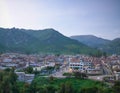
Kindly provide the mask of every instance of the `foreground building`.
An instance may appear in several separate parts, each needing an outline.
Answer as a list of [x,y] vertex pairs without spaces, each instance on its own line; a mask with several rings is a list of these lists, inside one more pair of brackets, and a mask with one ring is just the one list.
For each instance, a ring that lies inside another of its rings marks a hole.
[[25,74],[25,72],[14,72],[17,74],[18,78],[19,81],[28,82],[26,83],[31,83],[33,80],[35,76],[34,74]]

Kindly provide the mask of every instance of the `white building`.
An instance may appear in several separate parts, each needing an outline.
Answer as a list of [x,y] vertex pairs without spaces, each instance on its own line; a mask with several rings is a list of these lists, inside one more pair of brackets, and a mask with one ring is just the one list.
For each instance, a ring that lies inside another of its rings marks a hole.
[[69,65],[70,70],[75,71],[86,72],[90,72],[88,71],[94,70],[94,64],[91,62],[85,62],[82,61],[78,62],[70,62]]
[[120,80],[120,72],[118,72],[114,71],[114,72],[116,79],[116,80]]

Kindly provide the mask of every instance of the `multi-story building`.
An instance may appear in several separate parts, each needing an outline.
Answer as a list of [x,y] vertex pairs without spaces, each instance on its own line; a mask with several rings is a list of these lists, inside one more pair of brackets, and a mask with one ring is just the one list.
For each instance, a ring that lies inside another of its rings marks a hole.
[[91,62],[85,62],[82,61],[78,62],[70,62],[69,65],[70,70],[75,71],[86,72],[87,73],[92,70],[94,70],[94,64]]

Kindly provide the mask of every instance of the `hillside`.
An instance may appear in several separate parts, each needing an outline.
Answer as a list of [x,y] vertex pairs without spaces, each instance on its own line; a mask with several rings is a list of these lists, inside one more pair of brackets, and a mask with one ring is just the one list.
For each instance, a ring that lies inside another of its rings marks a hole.
[[115,53],[120,54],[120,38],[115,38],[117,39],[112,40],[110,43],[103,47],[104,50],[111,53],[115,54],[117,54]]
[[108,40],[101,38],[91,35],[81,35],[77,36],[72,36],[69,38],[77,40],[82,43],[91,47],[99,49],[108,53],[115,54],[120,54],[120,38],[117,38],[113,40]]
[[71,36],[70,38],[77,40],[84,44],[94,48],[99,48],[97,47],[101,48],[99,47],[109,43],[111,41],[109,40],[97,37],[93,35],[79,35],[77,36]]
[[[31,53],[86,53],[95,52],[95,50],[81,43],[76,40],[71,39],[63,35],[57,31],[56,31],[53,29],[36,30],[17,29],[16,28],[8,29],[0,28],[0,47],[1,45],[0,51],[9,52],[14,52]],[[4,50],[1,50],[2,49]]]

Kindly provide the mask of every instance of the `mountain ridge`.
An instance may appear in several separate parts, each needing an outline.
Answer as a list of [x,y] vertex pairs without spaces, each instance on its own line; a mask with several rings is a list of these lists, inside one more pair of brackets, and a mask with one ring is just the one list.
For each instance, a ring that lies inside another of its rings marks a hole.
[[71,38],[79,41],[82,43],[84,43],[84,44],[89,46],[95,48],[101,45],[103,45],[110,42],[110,40],[104,39],[103,38],[92,35],[78,35],[74,36],[69,37]]
[[84,44],[94,48],[96,48],[100,50],[105,51],[105,52],[115,54],[113,53],[118,54],[120,54],[120,38],[116,38],[112,40],[104,39],[103,38],[92,35],[75,35],[70,37],[70,38],[77,40],[82,43],[84,43]]
[[36,30],[26,29],[28,30],[24,29],[20,29],[16,28],[8,29],[0,28],[0,45],[4,46],[5,47],[5,51],[8,52],[19,52],[23,51],[21,52],[34,53],[65,53],[87,53],[95,51],[94,49],[89,47],[84,44],[81,43],[76,40],[70,39],[70,38],[63,35],[57,31],[53,29]]

